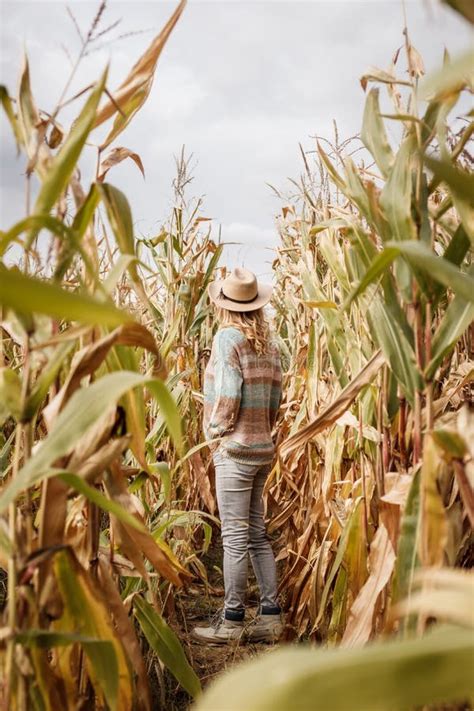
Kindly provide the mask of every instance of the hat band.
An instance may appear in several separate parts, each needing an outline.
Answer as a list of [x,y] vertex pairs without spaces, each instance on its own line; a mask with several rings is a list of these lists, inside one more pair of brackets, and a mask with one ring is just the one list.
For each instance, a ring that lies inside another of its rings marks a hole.
[[254,301],[258,298],[258,291],[255,296],[250,299],[245,300],[239,299],[235,299],[226,295],[221,287],[218,297],[219,298],[223,298],[231,301],[237,303],[250,303]]

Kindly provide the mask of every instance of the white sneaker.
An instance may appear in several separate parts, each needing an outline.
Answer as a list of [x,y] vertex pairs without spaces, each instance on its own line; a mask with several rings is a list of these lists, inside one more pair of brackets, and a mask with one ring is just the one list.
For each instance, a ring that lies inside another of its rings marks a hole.
[[274,643],[278,641],[283,631],[283,626],[281,614],[259,614],[253,623],[248,626],[246,633],[246,639],[250,642],[265,642]]
[[244,621],[233,621],[221,618],[214,624],[207,627],[197,627],[192,630],[191,637],[195,640],[201,643],[212,645],[226,644],[232,642],[237,642],[243,638],[244,628]]

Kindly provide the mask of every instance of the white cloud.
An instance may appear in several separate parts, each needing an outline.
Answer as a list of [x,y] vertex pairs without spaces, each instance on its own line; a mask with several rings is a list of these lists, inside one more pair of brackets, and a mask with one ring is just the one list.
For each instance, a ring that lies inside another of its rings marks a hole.
[[[166,217],[171,201],[171,184],[175,171],[173,155],[179,153],[184,143],[197,162],[191,193],[205,196],[205,209],[222,227],[222,239],[243,242],[240,246],[226,247],[225,258],[232,262],[253,264],[255,270],[268,272],[273,253],[267,248],[277,242],[272,220],[280,206],[267,185],[286,186],[288,177],[297,178],[302,170],[298,141],[307,149],[315,147],[310,136],[317,133],[332,139],[332,118],[336,118],[342,139],[360,129],[364,98],[358,79],[370,64],[386,68],[395,49],[402,44],[403,17],[400,3],[380,0],[237,2],[191,0],[159,59],[156,78],[148,100],[117,142],[139,153],[145,165],[146,182],[129,161],[110,171],[109,180],[127,193],[138,229],[146,232]],[[15,91],[24,40],[29,51],[33,91],[40,107],[51,112],[69,72],[63,44],[74,54],[78,47],[75,30],[65,11],[66,1],[48,2],[1,1],[0,81]],[[173,2],[126,1],[108,3],[105,25],[123,17],[119,32],[147,30],[145,34],[131,36],[87,57],[71,89],[71,95],[97,77],[110,55],[111,63],[109,87],[117,87],[177,4]],[[428,69],[440,63],[444,44],[454,55],[471,41],[468,29],[454,12],[434,1],[416,0],[406,3],[410,37],[425,58]],[[24,159],[17,161],[9,129],[2,117],[1,176],[4,191],[2,205],[2,228],[21,218],[24,212]],[[97,8],[97,2],[68,1],[82,27],[87,27]],[[60,119],[67,127],[80,107],[82,99],[61,113]],[[93,148],[80,161],[84,176],[89,176],[94,164]],[[95,142],[109,127],[99,128],[92,137]]]
[[272,247],[275,245],[276,231],[275,229],[262,228],[252,224],[246,223],[233,222],[229,224],[225,224],[221,226],[221,239],[225,242],[236,242],[256,248]]

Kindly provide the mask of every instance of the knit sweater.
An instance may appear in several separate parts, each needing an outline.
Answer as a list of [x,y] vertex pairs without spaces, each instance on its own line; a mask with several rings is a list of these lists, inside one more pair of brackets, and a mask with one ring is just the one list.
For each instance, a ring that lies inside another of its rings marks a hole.
[[[204,373],[204,408],[203,427],[206,440],[223,437],[219,445],[230,458],[242,463],[263,464],[272,462],[275,450],[271,434],[281,400],[281,370],[279,349],[275,341],[270,341],[268,353],[261,355],[256,353],[243,333],[233,326],[218,329],[213,341],[210,358]],[[218,442],[209,446],[214,452]]]

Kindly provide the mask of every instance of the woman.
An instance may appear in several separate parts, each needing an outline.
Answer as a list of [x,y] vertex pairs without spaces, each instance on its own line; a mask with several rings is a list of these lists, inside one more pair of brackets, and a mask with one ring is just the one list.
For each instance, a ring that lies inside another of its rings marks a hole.
[[[268,325],[264,317],[263,306],[270,300],[272,287],[258,283],[254,273],[237,267],[226,279],[210,283],[208,290],[210,299],[217,307],[216,311],[220,326],[213,341],[210,359],[204,376],[204,410],[203,427],[206,440],[217,440],[211,444],[216,474],[216,489],[224,552],[224,609],[213,625],[193,629],[193,638],[206,643],[224,643],[244,637],[251,641],[275,641],[282,632],[281,611],[277,599],[277,580],[275,559],[265,530],[262,493],[266,477],[270,471],[275,449],[271,434],[281,399],[281,370],[278,346],[270,337]],[[260,591],[260,607],[255,622],[246,629],[243,624],[249,553]]]

